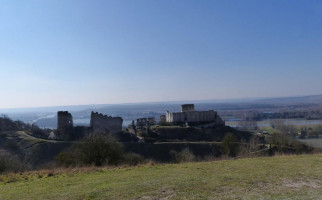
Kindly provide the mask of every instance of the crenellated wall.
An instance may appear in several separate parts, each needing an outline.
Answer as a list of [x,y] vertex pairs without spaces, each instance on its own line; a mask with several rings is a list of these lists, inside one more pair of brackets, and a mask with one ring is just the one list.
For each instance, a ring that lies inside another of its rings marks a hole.
[[104,115],[100,113],[96,112],[91,112],[90,126],[92,127],[95,132],[102,131],[108,131],[112,133],[114,133],[122,131],[122,127],[123,119],[120,117],[115,117]]

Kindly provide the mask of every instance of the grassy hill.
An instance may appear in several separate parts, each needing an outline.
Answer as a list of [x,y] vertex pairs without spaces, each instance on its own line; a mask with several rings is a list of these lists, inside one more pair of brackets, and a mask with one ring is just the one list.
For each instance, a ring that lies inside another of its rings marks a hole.
[[55,156],[56,155],[63,150],[69,147],[73,143],[69,142],[55,141],[51,140],[47,140],[36,138],[27,134],[23,131],[2,131],[0,134],[0,150],[6,150],[10,152],[15,155],[18,155],[25,162],[27,162],[35,166],[40,165],[44,163],[52,161]]
[[58,173],[47,171],[30,173],[6,175],[0,176],[0,199],[320,199],[322,195],[322,155],[304,155],[302,156],[294,156],[272,157],[233,160],[210,162],[155,165],[150,165],[127,168],[102,169],[74,172],[76,171],[63,171]]

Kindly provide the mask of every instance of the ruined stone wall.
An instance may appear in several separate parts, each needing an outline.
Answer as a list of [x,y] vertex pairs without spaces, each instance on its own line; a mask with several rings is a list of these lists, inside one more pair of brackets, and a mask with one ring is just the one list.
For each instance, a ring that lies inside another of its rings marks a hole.
[[72,115],[67,111],[58,111],[57,116],[57,129],[59,130],[63,130],[67,128],[72,128],[73,126],[73,122]]
[[166,115],[160,115],[160,122],[166,122]]
[[123,119],[120,117],[113,117],[101,114],[96,112],[97,113],[92,112],[91,115],[90,126],[92,127],[95,132],[102,131],[107,131],[113,133],[119,132],[122,131],[122,127]]
[[140,118],[136,120],[137,122],[136,121],[136,126],[140,127],[145,126],[155,125],[156,123],[155,118],[151,117],[147,118]]
[[147,121],[149,125],[155,125],[156,123],[156,121],[154,117],[151,117],[147,118]]
[[145,126],[147,123],[147,118],[139,118],[135,121],[137,121],[136,124],[138,127],[143,126]]

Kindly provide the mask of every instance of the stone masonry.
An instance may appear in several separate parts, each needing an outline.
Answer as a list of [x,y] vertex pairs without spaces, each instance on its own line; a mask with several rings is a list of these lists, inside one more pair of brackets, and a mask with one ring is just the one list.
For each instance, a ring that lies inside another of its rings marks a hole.
[[109,132],[114,133],[122,131],[122,129],[123,119],[120,117],[113,117],[101,114],[102,113],[94,112],[92,111],[91,113],[90,126],[93,128],[94,132],[100,132],[98,131]]
[[73,126],[73,122],[72,115],[67,111],[58,111],[57,116],[57,129],[59,130],[63,130],[67,128],[72,128]]
[[171,112],[167,111],[166,114],[166,121],[172,123],[187,123],[191,122],[198,123],[200,122],[205,123],[214,123],[220,125],[224,125],[224,122],[214,110],[204,111],[195,111],[194,106],[193,104],[185,104],[181,106],[181,112]]

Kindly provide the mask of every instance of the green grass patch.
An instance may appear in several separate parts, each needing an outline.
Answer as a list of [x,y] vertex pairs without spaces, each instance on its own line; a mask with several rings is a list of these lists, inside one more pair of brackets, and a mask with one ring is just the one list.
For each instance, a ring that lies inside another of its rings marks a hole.
[[305,155],[301,156],[288,156],[265,158],[244,159],[210,162],[155,165],[149,165],[136,167],[126,168],[103,169],[96,171],[61,172],[48,175],[48,172],[42,174],[38,172],[21,174],[13,174],[0,176],[0,199],[162,199],[160,198],[169,199],[319,199],[322,194],[322,155]]

